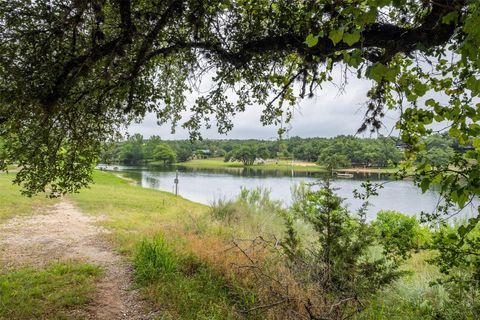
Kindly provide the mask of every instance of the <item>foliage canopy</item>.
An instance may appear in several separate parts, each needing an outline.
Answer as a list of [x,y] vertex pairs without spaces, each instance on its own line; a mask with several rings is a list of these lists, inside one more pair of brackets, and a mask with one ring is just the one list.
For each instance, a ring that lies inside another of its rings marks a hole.
[[[205,74],[213,75],[211,89],[198,97],[190,109],[191,117],[183,124],[197,139],[202,124],[211,125],[214,121],[220,132],[226,132],[232,128],[231,116],[253,104],[264,105],[261,121],[265,124],[279,123],[282,118],[289,120],[292,108],[298,101],[313,94],[317,88],[330,81],[335,70],[352,71],[360,78],[370,79],[373,85],[367,96],[365,119],[359,130],[377,130],[387,108],[401,111],[397,124],[410,155],[414,155],[423,148],[423,137],[432,133],[431,123],[446,123],[449,135],[458,139],[461,146],[474,146],[465,155],[452,158],[449,165],[435,167],[425,162],[416,169],[417,181],[424,191],[434,182],[442,185],[442,194],[448,202],[455,202],[461,207],[480,191],[479,153],[480,145],[480,109],[477,103],[480,92],[480,28],[480,3],[472,0],[351,0],[347,1],[233,0],[198,1],[190,0],[109,0],[11,0],[0,3],[0,135],[4,141],[0,162],[0,169],[15,161],[22,167],[15,180],[30,194],[43,191],[48,185],[53,194],[75,191],[89,183],[92,167],[100,152],[101,143],[114,135],[120,127],[151,112],[156,112],[160,123],[169,122],[176,126],[186,108],[186,94],[195,89]],[[233,91],[235,99],[228,97]]]

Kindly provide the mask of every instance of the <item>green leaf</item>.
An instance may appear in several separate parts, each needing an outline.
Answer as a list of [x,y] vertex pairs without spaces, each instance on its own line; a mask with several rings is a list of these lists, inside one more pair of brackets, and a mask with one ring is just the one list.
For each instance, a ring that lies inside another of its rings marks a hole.
[[449,130],[449,135],[453,137],[459,137],[461,134],[460,130],[456,127],[451,127]]
[[460,237],[464,237],[467,234],[468,230],[465,226],[461,225],[463,226],[461,226],[458,228],[458,232],[460,236]]
[[377,81],[375,82],[379,82],[384,79],[391,82],[394,82],[399,72],[399,68],[398,67],[392,68],[390,68],[380,63],[377,63],[367,68],[366,76],[371,79]]
[[378,10],[377,7],[373,6],[372,6],[370,10],[359,17],[359,22],[361,22],[364,24],[369,24],[375,22],[378,14]]
[[428,89],[428,87],[427,85],[420,82],[415,82],[414,85],[413,90],[417,96],[424,96]]
[[354,68],[358,68],[358,66],[362,63],[363,59],[361,55],[360,49],[359,51],[358,49],[353,51],[349,54],[346,54],[344,57],[344,61],[350,66]]
[[473,141],[472,144],[475,149],[480,150],[480,139],[479,137],[475,137],[474,139],[473,137]]
[[318,37],[310,33],[306,38],[305,42],[309,48],[314,47],[318,42]]
[[420,189],[421,188],[423,193],[425,193],[429,188],[431,182],[430,179],[426,178],[425,178],[421,181],[420,185]]
[[343,37],[344,32],[344,28],[340,28],[337,30],[331,30],[329,34],[329,39],[331,39],[334,45],[335,45],[341,41]]
[[453,11],[442,17],[442,23],[445,24],[450,24],[457,21],[458,17],[458,12],[454,11]]
[[352,33],[348,33],[348,32],[343,34],[343,42],[344,42],[350,46],[359,41],[360,39],[360,32],[356,31]]

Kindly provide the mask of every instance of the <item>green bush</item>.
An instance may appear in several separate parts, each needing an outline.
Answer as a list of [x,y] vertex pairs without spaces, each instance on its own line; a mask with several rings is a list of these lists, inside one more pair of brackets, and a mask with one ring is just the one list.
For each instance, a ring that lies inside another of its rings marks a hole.
[[283,225],[282,218],[286,210],[284,209],[281,201],[272,200],[270,196],[270,191],[266,189],[258,188],[251,190],[242,188],[238,197],[233,200],[218,200],[212,203],[211,208],[211,213],[214,218],[227,224],[233,227],[238,231],[244,232],[252,236],[265,235],[272,234],[279,235],[283,233],[285,229]]
[[376,221],[372,222],[379,234],[379,240],[384,248],[384,253],[388,255],[394,255],[399,256],[405,259],[409,257],[412,251],[412,249],[417,250],[426,242],[429,235],[428,229],[421,227],[415,216],[408,216],[396,211],[380,211],[377,215]]
[[211,205],[211,213],[213,217],[218,220],[223,221],[229,224],[238,221],[241,216],[241,211],[243,211],[241,207],[233,200],[219,199],[214,201]]
[[[376,192],[370,185],[366,186],[366,195],[357,193],[359,198],[364,199],[364,204],[357,214],[351,214],[343,203],[343,199],[337,195],[329,180],[325,180],[317,189],[305,186],[300,186],[294,189],[294,202],[291,207],[291,214],[285,216],[286,236],[280,244],[289,260],[289,268],[298,283],[302,283],[305,288],[315,288],[309,292],[304,292],[304,296],[308,296],[304,305],[310,319],[344,319],[345,314],[353,315],[365,307],[364,303],[405,273],[398,268],[402,258],[395,255],[375,257],[371,255],[372,248],[376,246],[376,230],[371,224],[366,222],[366,216],[368,205],[368,198]],[[302,238],[299,238],[293,223],[293,219],[299,219],[310,226],[317,240],[302,250]]]

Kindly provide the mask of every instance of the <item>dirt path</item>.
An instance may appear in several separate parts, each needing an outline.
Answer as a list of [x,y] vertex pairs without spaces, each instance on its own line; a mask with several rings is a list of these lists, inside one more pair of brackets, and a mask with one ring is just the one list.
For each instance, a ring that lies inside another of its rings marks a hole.
[[131,290],[131,271],[120,255],[114,252],[102,238],[109,231],[94,224],[100,219],[85,215],[81,212],[68,200],[62,199],[60,203],[55,205],[42,214],[31,216],[14,218],[0,225],[0,268],[27,265],[40,267],[52,261],[75,259],[101,266],[104,270],[104,274],[98,283],[94,303],[85,310],[79,312],[88,319],[131,319],[135,320],[152,318],[153,314],[146,312],[143,303],[135,290]]

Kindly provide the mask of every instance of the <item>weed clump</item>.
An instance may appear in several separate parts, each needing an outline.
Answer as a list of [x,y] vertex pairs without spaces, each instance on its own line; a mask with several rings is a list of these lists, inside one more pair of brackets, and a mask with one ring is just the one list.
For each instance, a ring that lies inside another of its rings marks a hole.
[[173,250],[166,242],[163,236],[157,235],[151,239],[143,239],[138,246],[134,259],[135,277],[140,283],[144,283],[158,279],[163,275],[175,272],[178,268],[178,258]]

